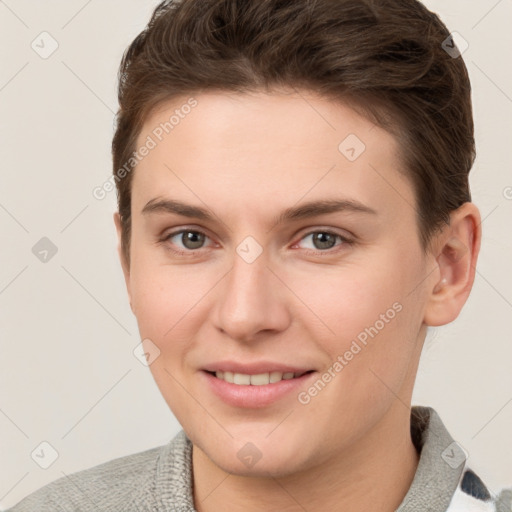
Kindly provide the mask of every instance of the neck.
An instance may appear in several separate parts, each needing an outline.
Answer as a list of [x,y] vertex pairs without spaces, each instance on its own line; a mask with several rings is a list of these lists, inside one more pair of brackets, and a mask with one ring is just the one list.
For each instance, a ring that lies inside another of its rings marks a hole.
[[221,469],[194,445],[192,455],[195,509],[199,512],[250,512],[268,509],[290,512],[309,510],[340,510],[386,512],[396,511],[411,485],[420,458],[410,436],[410,412],[400,400],[395,400],[393,405],[382,419],[361,442],[341,454],[337,454],[317,467],[282,477],[255,478],[230,474]]

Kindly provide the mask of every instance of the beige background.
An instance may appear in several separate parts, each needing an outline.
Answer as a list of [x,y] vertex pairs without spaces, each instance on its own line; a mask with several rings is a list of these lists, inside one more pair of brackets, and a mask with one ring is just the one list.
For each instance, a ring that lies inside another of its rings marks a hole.
[[[123,50],[147,22],[156,1],[124,0],[82,0],[54,1],[0,0],[0,128],[1,160],[0,221],[2,246],[0,272],[0,504],[6,508],[53,479],[111,459],[167,443],[180,427],[161,397],[149,372],[132,354],[139,341],[135,319],[131,314],[118,261],[112,214],[115,210],[115,192],[99,202],[91,192],[111,174],[110,148],[116,104],[116,73]],[[510,334],[512,311],[512,187],[510,135],[512,131],[511,0],[428,0],[425,5],[439,13],[451,31],[458,31],[470,45],[463,55],[472,80],[478,157],[470,179],[475,202],[482,211],[484,238],[473,293],[457,322],[431,332],[423,354],[412,404],[434,406],[454,438],[468,451],[470,464],[494,492],[512,484],[512,340]],[[45,471],[30,456],[40,454],[43,440],[51,444],[58,453],[58,459]],[[48,237],[59,251],[44,264],[31,251],[42,237]],[[37,37],[46,30],[60,47],[45,60],[30,47],[34,39],[40,51],[51,49],[51,40]]]

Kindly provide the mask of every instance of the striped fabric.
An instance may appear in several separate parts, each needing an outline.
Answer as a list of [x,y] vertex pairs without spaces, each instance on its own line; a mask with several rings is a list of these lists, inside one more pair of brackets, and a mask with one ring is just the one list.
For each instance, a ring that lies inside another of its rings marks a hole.
[[492,496],[488,489],[479,477],[470,468],[465,468],[462,476],[448,508],[446,512],[509,512],[512,508],[512,489],[502,491],[499,496]]
[[[191,463],[192,445],[182,429],[167,445],[116,459],[86,470],[80,471],[57,480],[31,494],[11,509],[12,512],[195,512],[192,491],[192,467]],[[413,406],[411,410],[411,437],[420,455],[419,463],[412,483],[397,512],[512,512],[512,489],[505,489],[493,496],[479,477],[468,467],[464,451],[451,437],[434,409],[421,406]]]

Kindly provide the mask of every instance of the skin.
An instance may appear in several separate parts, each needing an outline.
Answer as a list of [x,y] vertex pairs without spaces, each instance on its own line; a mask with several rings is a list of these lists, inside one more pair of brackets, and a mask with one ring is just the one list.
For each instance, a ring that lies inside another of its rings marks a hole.
[[[411,484],[419,459],[409,432],[411,396],[427,326],[444,325],[456,319],[468,296],[473,282],[481,236],[479,210],[470,202],[451,213],[451,222],[434,239],[431,252],[423,253],[420,243],[412,184],[400,170],[399,148],[392,136],[345,106],[307,92],[282,91],[269,93],[235,94],[209,92],[195,96],[199,104],[136,166],[132,187],[132,231],[129,263],[119,250],[132,310],[137,318],[141,339],[149,338],[161,352],[150,368],[160,391],[193,444],[193,477],[195,508],[199,511],[314,510],[395,511]],[[317,378],[348,350],[359,333],[375,323],[396,302],[402,309],[306,406],[298,401],[296,392],[260,409],[236,408],[225,403],[206,386],[201,370],[206,364],[223,358],[246,362],[266,359],[318,370]],[[274,219],[286,209],[312,200],[353,199],[375,210],[377,214],[343,211],[277,224]],[[156,198],[171,198],[210,209],[215,220],[206,221],[165,212],[141,213],[146,203]],[[137,147],[188,98],[170,100],[147,118]],[[349,134],[355,134],[367,147],[352,163],[337,148]],[[263,248],[260,257],[248,264],[235,250],[248,235]],[[236,455],[248,441],[257,447],[262,459],[249,468]],[[162,242],[165,236],[184,228],[205,232],[204,244],[190,245],[180,234]],[[352,239],[352,244],[331,236],[331,246],[315,244],[312,234],[327,231]],[[114,217],[120,241],[120,220],[117,212]]]

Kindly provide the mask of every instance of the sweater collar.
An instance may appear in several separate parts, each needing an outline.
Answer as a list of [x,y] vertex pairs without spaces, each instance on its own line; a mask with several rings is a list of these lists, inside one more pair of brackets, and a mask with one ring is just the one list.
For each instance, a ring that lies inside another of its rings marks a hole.
[[[411,410],[411,434],[412,440],[420,456],[418,465],[410,488],[396,512],[445,512],[456,490],[464,468],[466,458],[463,450],[452,438],[435,410],[431,407],[413,406]],[[182,429],[163,449],[158,459],[155,478],[151,490],[159,510],[166,511],[195,512],[193,496],[192,473],[192,444]]]
[[402,502],[396,512],[416,512],[420,509],[424,512],[442,512],[446,511],[455,492],[465,466],[466,456],[462,448],[454,441],[435,410],[431,407],[413,406],[411,410],[411,434],[412,440],[420,456],[419,463],[410,487]]

